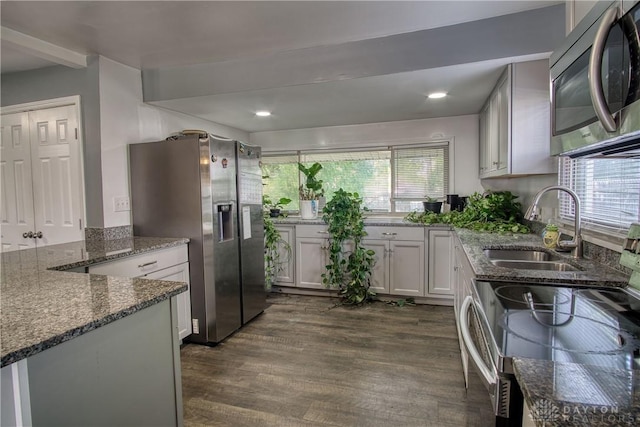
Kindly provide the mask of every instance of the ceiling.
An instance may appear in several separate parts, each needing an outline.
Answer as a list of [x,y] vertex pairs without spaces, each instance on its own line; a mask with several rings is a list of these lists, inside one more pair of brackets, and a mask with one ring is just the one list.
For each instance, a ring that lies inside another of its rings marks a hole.
[[[462,115],[477,113],[506,63],[547,57],[564,36],[564,1],[382,1],[372,2],[350,1],[228,2],[206,1],[61,2],[1,1],[0,6],[1,26],[81,55],[100,55],[143,71],[144,97],[147,102],[251,132]],[[65,62],[6,42],[2,39],[1,73],[19,72]],[[445,89],[451,96],[437,101],[425,99],[426,92]],[[252,114],[258,109],[272,109],[273,116],[260,120]]]

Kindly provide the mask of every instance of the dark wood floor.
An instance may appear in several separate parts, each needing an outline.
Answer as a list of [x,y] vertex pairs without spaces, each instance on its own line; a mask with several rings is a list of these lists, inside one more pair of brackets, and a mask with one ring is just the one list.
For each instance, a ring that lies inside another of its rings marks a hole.
[[490,425],[491,416],[488,395],[481,386],[465,391],[452,307],[425,306],[399,307],[376,303],[360,308],[334,307],[337,300],[319,297],[276,295],[268,297],[269,306],[262,315],[215,348],[190,344],[181,349],[185,425],[248,426],[482,426]]

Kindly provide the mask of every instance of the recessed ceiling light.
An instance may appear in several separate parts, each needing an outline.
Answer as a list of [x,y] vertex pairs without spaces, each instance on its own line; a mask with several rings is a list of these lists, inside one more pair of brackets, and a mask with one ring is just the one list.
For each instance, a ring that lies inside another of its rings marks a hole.
[[438,99],[447,96],[447,93],[445,92],[435,92],[428,95],[428,98],[433,99]]
[[255,114],[260,117],[267,117],[271,115],[271,112],[269,111],[257,111]]

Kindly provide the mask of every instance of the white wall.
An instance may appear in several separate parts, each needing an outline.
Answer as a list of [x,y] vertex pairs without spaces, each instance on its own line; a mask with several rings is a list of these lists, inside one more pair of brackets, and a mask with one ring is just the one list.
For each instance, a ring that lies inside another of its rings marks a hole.
[[101,152],[102,166],[102,188],[104,212],[104,227],[131,225],[131,212],[113,212],[113,197],[129,196],[129,182],[127,145],[131,143],[157,141],[184,129],[201,129],[208,132],[248,142],[250,136],[246,132],[197,118],[143,104],[141,74],[139,70],[124,65],[100,56],[99,72]]
[[396,145],[402,143],[419,143],[450,138],[454,139],[454,182],[450,192],[465,195],[482,190],[478,174],[479,161],[478,115],[465,116],[352,125],[251,133],[250,142],[263,148],[264,152],[306,150],[312,149],[351,148]]

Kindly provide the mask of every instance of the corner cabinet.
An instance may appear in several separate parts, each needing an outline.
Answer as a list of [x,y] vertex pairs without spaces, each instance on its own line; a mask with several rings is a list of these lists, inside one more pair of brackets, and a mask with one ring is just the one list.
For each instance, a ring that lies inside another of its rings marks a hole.
[[479,178],[486,178],[519,175],[546,174],[555,173],[555,161],[550,155],[549,60],[534,61],[509,64],[499,79],[494,89],[480,112],[479,123],[480,162],[479,167]]
[[176,295],[178,328],[179,332],[178,337],[181,341],[192,333],[189,269],[187,244],[176,247],[161,249],[89,266],[88,273],[125,277],[138,277],[159,280],[177,281],[186,283],[189,288],[186,292]]

